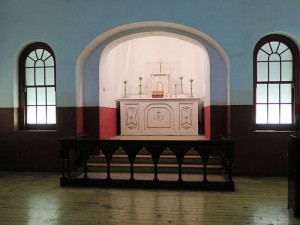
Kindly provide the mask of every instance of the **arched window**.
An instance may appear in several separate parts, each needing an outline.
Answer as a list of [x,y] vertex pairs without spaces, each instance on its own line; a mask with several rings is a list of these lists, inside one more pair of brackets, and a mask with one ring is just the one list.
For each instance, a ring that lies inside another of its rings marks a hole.
[[19,64],[19,91],[20,109],[19,116],[21,129],[55,129],[56,123],[56,94],[55,57],[51,48],[45,43],[37,42],[39,43],[34,43],[25,48],[20,57]]
[[266,36],[259,41],[255,47],[253,58],[254,58],[254,91],[255,113],[255,119],[256,129],[289,130],[293,128],[295,109],[295,88],[299,64],[299,52],[294,42],[290,39],[282,35],[275,34]]

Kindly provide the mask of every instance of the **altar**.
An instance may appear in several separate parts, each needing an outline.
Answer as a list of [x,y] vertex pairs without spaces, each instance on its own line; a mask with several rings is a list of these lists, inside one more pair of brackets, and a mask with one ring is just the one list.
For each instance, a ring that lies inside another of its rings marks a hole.
[[[178,76],[179,70],[174,70],[174,68],[179,68],[179,66],[173,63],[167,63],[160,60],[159,62],[155,62],[152,64],[146,64],[150,69],[146,71],[146,77],[139,76],[138,79],[139,83],[135,84],[138,89],[135,93],[128,93],[128,83],[134,83],[133,79],[129,82],[124,79],[124,96],[118,99],[120,105],[120,119],[121,135],[198,135],[198,109],[201,104],[199,102],[204,100],[196,96],[193,87],[193,78],[189,79],[189,85],[184,86],[183,78],[183,76]],[[185,86],[185,89],[189,88],[188,91],[183,91]]]
[[119,99],[120,103],[121,119],[121,135],[198,135],[198,106],[199,98],[157,98],[159,99],[146,98],[142,99],[138,98],[130,98],[126,99]]

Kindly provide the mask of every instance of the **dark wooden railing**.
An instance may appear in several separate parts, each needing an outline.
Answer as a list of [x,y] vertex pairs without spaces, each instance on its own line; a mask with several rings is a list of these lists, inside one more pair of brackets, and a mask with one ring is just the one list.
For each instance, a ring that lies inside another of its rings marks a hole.
[[[161,189],[166,188],[177,189],[222,190],[234,190],[234,183],[232,177],[233,153],[234,145],[234,141],[230,139],[210,140],[119,140],[101,140],[91,139],[84,137],[73,137],[69,138],[63,138],[59,139],[60,143],[61,165],[62,176],[60,180],[61,186],[88,186],[111,187],[144,188],[157,188]],[[202,181],[184,181],[182,177],[182,166],[186,153],[190,150],[195,150],[201,157],[203,169],[203,177]],[[159,180],[158,175],[158,165],[160,158],[164,150],[170,150],[175,154],[178,167],[178,177],[177,181],[169,181]],[[147,150],[151,156],[154,168],[153,180],[139,180],[135,179],[135,159],[140,150]],[[125,151],[128,156],[130,167],[130,178],[126,180],[122,179],[111,179],[111,161],[116,151],[121,149]],[[106,160],[106,179],[94,178],[89,178],[87,169],[88,159],[95,149],[100,149]],[[210,181],[208,178],[207,166],[211,156],[220,156],[223,168],[224,181]],[[78,176],[78,167],[82,173],[84,176]]]

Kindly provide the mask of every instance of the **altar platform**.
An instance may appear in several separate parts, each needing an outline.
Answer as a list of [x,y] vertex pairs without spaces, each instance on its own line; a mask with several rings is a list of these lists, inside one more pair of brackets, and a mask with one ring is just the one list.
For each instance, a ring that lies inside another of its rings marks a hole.
[[166,135],[142,135],[144,136],[138,135],[117,135],[119,136],[114,136],[108,139],[113,140],[153,140],[175,140],[188,141],[192,140],[195,141],[200,140],[198,141],[205,140],[209,140],[203,135],[186,135],[182,136]]

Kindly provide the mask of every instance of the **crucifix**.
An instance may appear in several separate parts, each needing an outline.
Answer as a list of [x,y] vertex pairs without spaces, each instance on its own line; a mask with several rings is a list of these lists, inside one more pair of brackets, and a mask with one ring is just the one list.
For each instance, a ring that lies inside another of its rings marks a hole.
[[158,62],[160,65],[160,72],[161,74],[162,67],[162,63],[164,63],[160,58],[160,61]]

